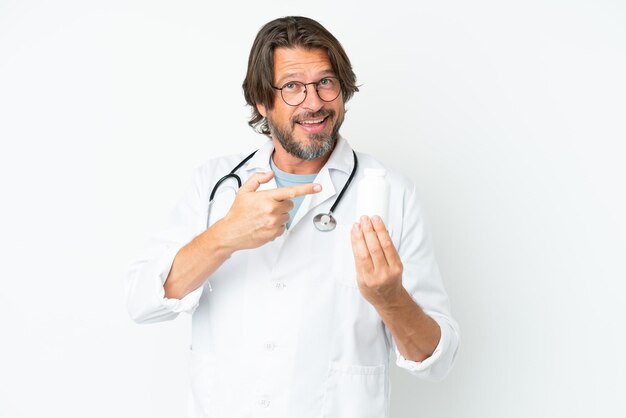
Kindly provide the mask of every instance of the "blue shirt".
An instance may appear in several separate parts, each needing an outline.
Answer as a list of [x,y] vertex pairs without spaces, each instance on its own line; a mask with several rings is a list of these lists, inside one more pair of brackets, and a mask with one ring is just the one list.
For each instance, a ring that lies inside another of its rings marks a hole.
[[[298,185],[312,183],[318,175],[316,174],[293,174],[282,171],[275,165],[272,158],[270,158],[270,166],[275,176],[277,187],[285,187]],[[294,217],[305,196],[303,195],[290,199],[293,201],[294,205],[293,209],[289,212],[289,220],[286,225],[288,229]]]

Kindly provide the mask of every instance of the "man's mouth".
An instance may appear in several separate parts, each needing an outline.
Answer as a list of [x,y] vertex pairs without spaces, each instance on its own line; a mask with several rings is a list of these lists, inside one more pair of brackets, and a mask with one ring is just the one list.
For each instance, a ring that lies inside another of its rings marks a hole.
[[328,116],[323,117],[309,118],[300,120],[295,123],[304,131],[310,134],[314,134],[323,132],[326,128],[328,121]]
[[307,112],[299,115],[295,120],[294,126],[298,126],[302,130],[309,134],[316,134],[324,132],[328,127],[335,113],[331,110],[322,110],[317,112]]
[[322,117],[315,119],[311,119],[303,120],[296,122],[302,125],[309,125],[313,126],[314,125],[318,125],[322,123],[326,120],[326,117]]

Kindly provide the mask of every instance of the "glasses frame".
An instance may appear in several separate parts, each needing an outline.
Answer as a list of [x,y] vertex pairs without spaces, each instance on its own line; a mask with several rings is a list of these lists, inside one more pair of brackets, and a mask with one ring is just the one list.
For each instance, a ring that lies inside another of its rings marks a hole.
[[[338,98],[342,91],[342,86],[341,81],[339,78],[332,76],[328,76],[322,78],[316,82],[304,83],[295,80],[284,83],[281,89],[271,84],[271,87],[275,89],[280,91],[280,95],[285,104],[294,107],[301,105],[306,99],[308,94],[308,85],[315,85],[315,91],[318,96],[322,101],[327,103],[332,102]],[[291,83],[297,83],[303,85],[305,89],[303,99],[297,104],[291,104],[287,102],[283,95],[283,90],[287,84]],[[339,90],[336,96],[331,100],[326,100],[321,97],[318,90],[318,86],[321,81],[327,79],[332,79],[337,80],[339,86]]]

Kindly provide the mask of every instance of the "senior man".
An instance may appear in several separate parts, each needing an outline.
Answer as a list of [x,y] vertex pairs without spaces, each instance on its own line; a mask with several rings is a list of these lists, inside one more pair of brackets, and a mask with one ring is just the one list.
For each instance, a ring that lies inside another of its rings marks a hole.
[[[413,183],[367,154],[356,153],[339,133],[345,114],[345,104],[358,90],[352,66],[340,42],[318,22],[304,17],[285,17],[271,21],[260,29],[252,46],[242,90],[253,112],[249,124],[268,139],[254,154],[214,158],[199,168],[192,187],[173,213],[168,228],[154,236],[144,254],[129,270],[127,292],[129,312],[135,321],[148,323],[174,319],[181,312],[192,312],[191,385],[189,417],[387,417],[389,412],[389,357],[392,352],[397,365],[424,379],[443,379],[451,369],[460,338],[440,276]],[[365,168],[385,168],[390,186],[390,204],[386,224],[379,216],[355,218],[356,186]],[[319,214],[330,214],[333,220],[321,227]]]

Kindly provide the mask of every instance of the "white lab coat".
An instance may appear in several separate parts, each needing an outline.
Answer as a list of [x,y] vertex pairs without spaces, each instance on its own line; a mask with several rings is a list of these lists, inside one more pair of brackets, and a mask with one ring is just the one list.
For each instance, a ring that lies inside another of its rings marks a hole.
[[[388,228],[404,265],[403,284],[414,299],[441,327],[441,339],[433,355],[422,362],[408,361],[400,355],[390,334],[375,310],[361,295],[357,285],[349,230],[355,219],[356,186],[366,167],[386,168],[369,155],[358,153],[359,167],[351,187],[347,190],[335,212],[338,225],[333,232],[320,232],[313,225],[313,217],[320,212],[328,212],[353,168],[352,151],[346,139],[340,138],[334,152],[315,180],[324,187],[320,193],[306,196],[286,234],[258,248],[236,252],[202,286],[180,300],[164,298],[163,285],[177,251],[206,228],[209,194],[215,183],[244,158],[240,155],[212,159],[200,167],[189,192],[173,213],[168,227],[151,240],[144,256],[133,264],[128,274],[127,289],[128,310],[135,322],[148,323],[174,319],[181,312],[193,312],[192,325],[190,418],[211,417],[245,417],[300,418],[337,417],[382,418],[389,414],[389,353],[394,352],[396,364],[418,377],[437,380],[446,376],[454,361],[459,341],[458,326],[451,316],[448,301],[433,254],[433,247],[423,222],[414,187],[406,178],[387,168],[387,178],[391,184]],[[243,182],[256,171],[268,171],[273,145],[268,140],[239,172]],[[211,210],[210,225],[226,214],[235,196],[233,180],[220,188]],[[276,188],[273,180],[260,189]]]

